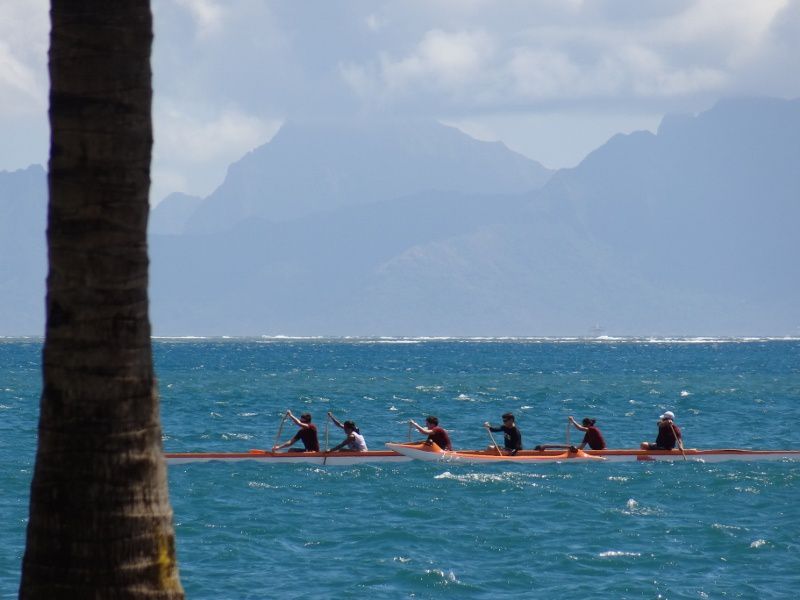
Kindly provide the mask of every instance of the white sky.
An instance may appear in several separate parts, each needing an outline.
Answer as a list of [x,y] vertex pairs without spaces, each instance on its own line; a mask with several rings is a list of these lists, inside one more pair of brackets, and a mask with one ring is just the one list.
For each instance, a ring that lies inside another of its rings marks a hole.
[[[431,116],[481,139],[502,141],[511,148],[550,167],[572,166],[615,133],[656,128],[664,113],[704,111],[721,97],[739,95],[800,97],[800,0],[152,0],[156,33],[153,58],[155,138],[152,201],[158,201],[173,190],[205,196],[220,184],[230,163],[271,138],[285,118],[326,117],[367,112]],[[47,0],[0,0],[0,170],[12,170],[47,161],[48,143],[46,66],[49,25]]]

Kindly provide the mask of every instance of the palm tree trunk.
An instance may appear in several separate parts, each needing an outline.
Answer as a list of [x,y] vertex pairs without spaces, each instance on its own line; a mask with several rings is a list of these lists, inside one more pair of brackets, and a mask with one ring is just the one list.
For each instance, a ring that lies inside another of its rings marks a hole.
[[150,54],[152,42],[152,18],[148,0],[51,0],[50,97],[51,144],[49,170],[47,317],[38,444],[20,589],[22,599],[99,598],[108,599],[183,598],[175,556],[175,544],[162,450],[158,399],[153,372],[148,304],[148,261],[146,237],[152,135]]

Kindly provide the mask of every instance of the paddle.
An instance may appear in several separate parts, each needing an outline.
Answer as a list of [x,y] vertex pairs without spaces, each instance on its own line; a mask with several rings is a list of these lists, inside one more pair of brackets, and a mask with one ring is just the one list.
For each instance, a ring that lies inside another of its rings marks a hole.
[[275,452],[274,447],[278,445],[278,444],[284,423],[288,416],[288,409],[284,414],[279,426],[271,452],[273,453]]
[[567,421],[566,432],[566,443],[567,447],[570,447],[570,434],[571,424],[569,419],[569,417]]
[[329,423],[333,417],[330,411],[328,411],[327,416],[325,422],[325,455],[323,459],[323,466],[325,466],[327,461],[327,456],[329,449]]
[[494,437],[488,424],[485,424],[486,429],[489,436],[494,446],[497,451],[498,455],[502,455],[502,452],[497,443]]
[[682,440],[683,439],[679,438],[671,421],[668,421],[669,425],[676,440],[676,442],[682,454],[684,462],[687,460]]

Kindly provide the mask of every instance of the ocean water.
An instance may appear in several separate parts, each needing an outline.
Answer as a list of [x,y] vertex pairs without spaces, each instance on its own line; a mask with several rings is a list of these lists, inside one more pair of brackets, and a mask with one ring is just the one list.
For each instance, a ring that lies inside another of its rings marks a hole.
[[[341,467],[220,462],[171,466],[169,473],[182,582],[190,599],[328,598],[676,598],[794,598],[800,582],[800,463],[676,463],[500,465],[467,466],[414,463]],[[527,446],[566,442],[567,415],[594,417],[611,447],[629,447],[654,438],[656,417],[665,410],[674,410],[688,447],[800,448],[800,340],[277,339],[161,339],[154,342],[166,450],[173,451],[238,451],[272,446],[283,411],[311,412],[330,446],[342,440],[340,430],[325,432],[325,412],[357,421],[371,449],[409,438],[407,419],[437,414],[458,448],[481,447],[489,442],[481,423],[513,410]],[[27,514],[27,499],[34,456],[40,381],[40,340],[0,340],[0,598],[16,598]],[[294,433],[287,423],[281,439]]]

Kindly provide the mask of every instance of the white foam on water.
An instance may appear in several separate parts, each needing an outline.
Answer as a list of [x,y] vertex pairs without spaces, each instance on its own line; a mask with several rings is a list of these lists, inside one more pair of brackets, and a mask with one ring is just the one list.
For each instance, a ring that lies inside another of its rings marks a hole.
[[250,434],[238,433],[232,433],[228,432],[221,435],[222,439],[226,439],[226,440],[230,439],[243,440],[251,440],[254,436]]
[[[547,475],[539,473],[523,473],[510,471],[501,473],[483,473],[479,472],[469,473],[454,473],[446,471],[434,476],[434,479],[447,480],[453,480],[462,483],[515,483],[521,481],[526,481],[536,479],[546,479]],[[538,483],[534,482],[530,484],[534,487],[538,486]]]
[[625,509],[620,512],[627,515],[645,516],[660,515],[664,513],[661,510],[654,508],[640,506],[639,502],[632,498],[630,498],[626,503]]
[[439,392],[444,390],[444,386],[440,385],[418,385],[414,387],[416,390],[424,392]]
[[717,523],[713,523],[711,526],[712,528],[727,532],[740,531],[744,528],[741,527],[721,524]]
[[279,486],[271,485],[265,482],[250,481],[247,486],[252,489],[279,489]]
[[426,574],[431,575],[435,575],[442,579],[445,584],[460,583],[455,574],[452,570],[446,571],[439,569],[430,569],[425,571]]

